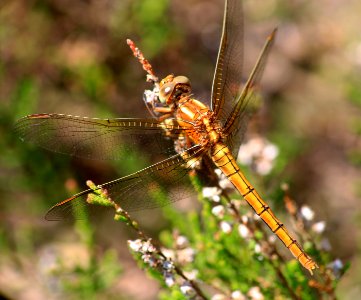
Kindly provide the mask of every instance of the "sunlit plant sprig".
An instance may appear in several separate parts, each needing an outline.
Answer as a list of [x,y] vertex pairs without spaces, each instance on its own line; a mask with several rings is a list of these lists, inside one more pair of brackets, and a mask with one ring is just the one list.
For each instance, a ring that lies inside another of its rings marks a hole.
[[[220,232],[221,231],[229,235],[236,226],[239,234],[250,245],[254,246],[253,252],[259,255],[257,259],[261,259],[270,264],[274,270],[277,277],[283,285],[282,289],[286,291],[292,299],[306,299],[307,297],[301,294],[300,285],[303,281],[298,279],[295,272],[301,270],[295,260],[287,262],[282,253],[276,247],[276,237],[264,228],[257,215],[248,212],[244,214],[242,207],[245,202],[239,199],[231,199],[230,194],[233,188],[220,171],[215,170],[219,178],[219,187],[213,187],[203,188],[203,197],[210,199],[213,203],[211,209],[212,214],[217,218]],[[329,241],[321,235],[325,230],[327,224],[323,221],[314,221],[315,214],[310,207],[306,206],[298,208],[295,203],[290,197],[288,191],[288,186],[284,183],[281,188],[283,189],[285,206],[293,221],[293,229],[306,249],[316,257],[321,267],[314,278],[304,281],[307,287],[312,287],[318,298],[324,295],[330,296],[332,299],[336,299],[335,292],[336,285],[349,266],[343,264],[340,259],[331,260]],[[271,154],[270,161],[265,163],[271,166],[271,160],[275,158],[275,152],[271,145],[264,143],[265,148],[266,147],[273,151],[262,151]],[[249,165],[253,165],[255,170],[261,170],[258,172],[264,174],[264,169],[271,170],[271,168],[265,168],[257,166],[251,159],[246,159]],[[264,164],[267,157],[257,161]],[[222,198],[227,201],[221,202]]]
[[151,272],[156,271],[161,275],[166,286],[171,287],[177,285],[182,294],[188,298],[199,299],[207,299],[195,281],[186,276],[182,269],[174,263],[172,259],[165,254],[160,247],[158,247],[152,239],[146,236],[146,234],[140,229],[139,225],[131,216],[109,197],[107,190],[98,188],[92,181],[88,180],[87,184],[94,192],[93,194],[89,194],[87,201],[90,204],[112,207],[115,211],[114,220],[117,221],[123,222],[136,232],[138,236],[138,239],[128,241],[128,245],[138,259],[142,261],[143,265],[147,267]]
[[[220,171],[214,170],[219,177],[218,186],[204,188],[195,176],[191,177],[196,190],[202,193],[203,208],[201,213],[202,219],[197,221],[201,223],[203,236],[206,230],[213,231],[213,245],[208,242],[207,246],[235,256],[239,263],[239,268],[248,268],[248,274],[257,273],[268,276],[255,280],[259,286],[250,286],[241,290],[251,298],[249,291],[254,291],[255,287],[259,288],[260,294],[264,293],[263,297],[272,298],[279,292],[292,299],[315,299],[325,295],[335,299],[335,288],[338,281],[347,268],[339,259],[331,260],[330,249],[324,246],[330,245],[322,235],[325,228],[325,221],[314,221],[315,213],[307,206],[297,207],[294,201],[290,199],[286,185],[282,185],[283,196],[287,209],[294,224],[293,229],[304,246],[317,260],[320,264],[320,269],[311,280],[308,277],[295,259],[289,260],[284,257],[283,248],[278,249],[276,243],[276,237],[266,229],[258,216],[251,212],[249,208],[237,193],[233,194],[233,187]],[[206,279],[201,279],[210,285],[219,288],[224,293],[217,293],[218,297],[232,298],[234,288],[228,283],[228,288],[220,287],[218,283],[213,284]],[[183,226],[181,222],[174,222],[175,218],[172,214],[169,219],[179,227],[183,228],[183,232],[189,234],[189,226]],[[228,243],[234,242],[237,248],[237,254],[229,253]],[[242,261],[247,256],[252,255],[252,263]],[[192,222],[192,230],[197,231],[194,218],[187,222]],[[209,224],[212,217],[214,228],[211,224],[208,228],[203,224]],[[202,265],[198,270],[201,278],[203,272]],[[205,252],[196,256],[196,261],[201,255],[208,256]],[[272,286],[276,286],[279,290],[272,290]],[[204,246],[201,242],[199,247],[203,250]],[[249,253],[242,251],[241,247],[245,248]],[[221,243],[221,248],[214,243]],[[197,241],[194,241],[195,247],[197,247]],[[220,278],[214,276],[215,281]],[[237,280],[242,281],[242,278],[237,278]],[[237,257],[241,254],[245,257]],[[187,221],[183,219],[183,223]],[[205,266],[209,267],[209,263]]]
[[[130,248],[141,262],[153,274],[170,289],[160,295],[161,299],[201,298],[205,299],[207,295],[211,295],[212,300],[231,299],[312,299],[322,299],[325,295],[335,300],[335,286],[347,268],[338,260],[332,260],[322,234],[326,227],[324,221],[315,222],[313,210],[305,205],[299,209],[289,195],[287,185],[282,185],[283,197],[287,210],[293,222],[293,229],[306,250],[316,259],[320,266],[314,277],[310,280],[296,259],[289,260],[284,257],[283,249],[276,246],[276,236],[266,229],[258,216],[252,213],[238,193],[234,193],[233,187],[219,170],[215,170],[213,176],[218,176],[216,186],[204,187],[194,171],[190,173],[190,179],[202,203],[201,213],[189,212],[185,216],[170,207],[164,207],[165,216],[174,226],[173,233],[165,232],[160,236],[166,247],[159,247],[141,231],[137,222],[115,202],[109,198],[105,190],[100,190],[89,181],[88,185],[95,191],[87,201],[91,203],[113,207],[115,211],[115,220],[124,222],[137,232],[139,238],[128,242]],[[273,163],[278,154],[278,148],[262,138],[254,138],[240,148],[239,159],[260,175],[267,175],[272,169]],[[130,41],[133,53],[139,60],[148,74],[152,76],[152,68],[135,45]],[[146,99],[153,103],[158,91],[156,84],[153,90],[146,93]],[[153,77],[150,81],[156,83],[157,79]],[[198,286],[202,281],[202,290]],[[175,291],[174,286],[180,288]]]
[[309,280],[308,284],[319,291],[319,293],[324,293],[329,295],[332,299],[336,299],[335,292],[336,286],[338,282],[345,273],[349,267],[349,263],[344,264],[339,258],[332,258],[330,253],[331,245],[327,238],[322,234],[326,231],[327,226],[325,221],[315,221],[315,213],[308,205],[302,205],[299,209],[294,201],[289,194],[289,188],[287,184],[283,184],[282,189],[284,192],[284,200],[285,206],[293,221],[294,226],[298,233],[305,243],[309,243],[317,256],[320,266],[317,278]]
[[[312,279],[308,278],[296,260],[289,260],[284,257],[282,248],[278,249],[275,236],[265,228],[258,216],[254,214],[239,195],[235,193],[233,187],[219,170],[215,170],[214,175],[218,177],[218,185],[204,188],[193,171],[190,179],[202,202],[202,209],[200,213],[192,212],[187,213],[186,217],[169,206],[164,208],[165,216],[175,225],[172,233],[163,232],[161,239],[167,247],[160,247],[140,230],[138,223],[116,203],[108,197],[106,190],[100,190],[91,182],[87,183],[95,192],[87,199],[89,203],[112,207],[115,211],[115,220],[124,222],[137,233],[138,239],[128,242],[130,248],[138,259],[165,287],[169,287],[169,292],[164,292],[159,296],[164,299],[195,298],[205,299],[210,294],[213,300],[224,299],[272,299],[276,297],[295,299],[316,299],[326,295],[335,300],[335,286],[347,268],[338,259],[332,260],[329,253],[330,247],[322,235],[326,227],[324,221],[314,221],[316,215],[309,206],[298,207],[289,195],[288,186],[284,184],[281,188],[286,208],[293,222],[293,229],[304,246],[320,264],[320,268]],[[199,285],[201,281],[202,291]]]

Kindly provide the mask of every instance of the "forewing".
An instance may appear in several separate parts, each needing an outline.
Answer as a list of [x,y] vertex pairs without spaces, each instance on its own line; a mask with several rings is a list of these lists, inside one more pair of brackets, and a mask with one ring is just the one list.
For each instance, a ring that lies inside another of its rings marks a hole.
[[177,125],[166,125],[155,119],[122,118],[112,119],[102,119],[82,117],[59,114],[36,114],[27,116],[19,120],[15,125],[15,133],[23,140],[28,141],[51,151],[67,154],[78,157],[100,159],[124,159],[128,153],[134,153],[135,149],[141,145],[149,153],[174,153],[173,142],[164,138],[165,134],[165,129],[180,133],[184,130]]
[[274,29],[270,36],[268,38],[251,73],[241,93],[237,99],[237,101],[227,119],[223,127],[224,133],[227,136],[226,143],[232,150],[233,155],[236,157],[246,128],[247,122],[251,114],[256,110],[257,106],[254,102],[256,92],[259,86],[259,83],[262,77],[269,53],[273,45],[277,29]]
[[96,209],[97,207],[88,203],[87,200],[90,195],[96,196],[100,189],[106,190],[107,195],[123,209],[127,211],[134,211],[159,207],[163,206],[175,201],[190,197],[195,192],[190,188],[188,172],[198,161],[205,151],[201,146],[197,145],[180,153],[144,169],[132,174],[110,182],[97,186],[97,190],[90,189],[77,194],[70,198],[57,204],[49,210],[45,217],[48,220],[58,220],[81,217],[84,209]]
[[232,109],[241,87],[243,60],[243,12],[241,0],[226,0],[222,34],[215,71],[212,88],[212,99],[211,106],[217,117],[220,120],[224,123]]

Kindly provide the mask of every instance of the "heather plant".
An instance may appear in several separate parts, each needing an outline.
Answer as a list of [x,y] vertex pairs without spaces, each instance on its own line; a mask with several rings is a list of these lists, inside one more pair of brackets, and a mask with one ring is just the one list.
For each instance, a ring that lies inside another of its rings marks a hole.
[[[206,184],[197,175],[191,174],[192,189],[200,201],[186,211],[171,205],[155,211],[145,211],[143,216],[114,209],[118,222],[101,214],[88,218],[85,212],[77,221],[47,222],[43,220],[44,212],[58,201],[77,193],[88,177],[98,183],[135,172],[155,161],[145,150],[128,154],[125,161],[100,162],[80,160],[51,153],[20,141],[14,134],[13,125],[18,118],[36,112],[54,112],[102,118],[148,116],[141,99],[145,77],[124,43],[130,37],[138,42],[160,74],[181,73],[191,77],[195,95],[201,100],[208,100],[219,39],[223,1],[159,1],[143,0],[67,2],[63,1],[4,1],[0,3],[0,192],[0,297],[14,299],[136,299],[153,298],[158,284],[162,287],[158,297],[168,299],[204,297],[213,299],[329,299],[359,299],[361,294],[359,231],[360,171],[360,59],[358,1],[326,4],[322,1],[254,1],[245,1],[246,40],[245,75],[270,28],[278,24],[279,34],[262,83],[262,108],[249,125],[249,131],[238,156],[241,168],[320,267],[312,276],[299,265],[261,222],[217,170],[213,170],[216,180]],[[126,244],[141,268],[155,280],[149,280],[134,266],[125,245]],[[113,207],[105,192],[97,200]],[[130,268],[138,277],[127,277]],[[160,202],[167,195],[158,194]],[[148,221],[157,217],[156,225]],[[96,212],[102,208],[94,203]],[[145,288],[145,294],[136,294]]]

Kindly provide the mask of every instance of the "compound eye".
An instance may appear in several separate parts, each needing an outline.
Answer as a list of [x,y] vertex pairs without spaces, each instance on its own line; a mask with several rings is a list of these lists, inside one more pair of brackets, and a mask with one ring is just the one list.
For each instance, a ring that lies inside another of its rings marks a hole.
[[174,78],[174,82],[176,82],[178,84],[183,84],[190,85],[190,80],[185,76],[177,76]]
[[175,83],[174,82],[170,82],[165,84],[161,87],[159,94],[159,98],[162,103],[164,103],[168,102],[168,98],[172,95],[175,85]]

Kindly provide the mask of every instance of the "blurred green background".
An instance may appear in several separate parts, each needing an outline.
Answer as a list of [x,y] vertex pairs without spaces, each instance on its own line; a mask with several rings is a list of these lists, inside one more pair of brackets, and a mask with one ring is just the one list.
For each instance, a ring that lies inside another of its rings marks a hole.
[[[83,188],[87,178],[99,183],[128,174],[141,166],[139,159],[129,159],[123,162],[102,162],[81,160],[52,153],[18,141],[11,129],[17,119],[30,113],[53,112],[93,117],[141,117],[148,116],[142,101],[142,94],[147,85],[144,81],[144,72],[125,43],[126,37],[136,41],[160,77],[171,73],[187,75],[193,84],[193,91],[197,98],[208,102],[220,35],[224,4],[222,0],[161,0],[83,1],[53,0],[7,1],[1,0],[0,6],[0,188],[2,196],[0,202],[0,293],[12,299],[56,299],[61,294],[57,277],[49,271],[60,256],[70,265],[87,260],[87,252],[70,223],[45,222],[42,217],[49,207]],[[266,37],[276,25],[280,29],[262,83],[264,106],[251,122],[250,133],[263,134],[281,149],[277,167],[282,170],[273,180],[276,185],[285,180],[289,181],[292,195],[300,203],[306,203],[316,211],[316,219],[327,221],[326,233],[335,256],[352,263],[351,268],[343,279],[338,289],[341,299],[361,298],[361,238],[360,234],[361,224],[361,79],[361,2],[357,0],[310,1],[294,0],[245,0],[244,4],[245,18],[245,78],[251,69]],[[121,295],[126,299],[155,299],[158,290],[157,283],[148,279],[133,261],[126,248],[127,228],[105,220],[96,222],[95,237],[95,252],[100,255],[107,253],[110,264],[117,257],[122,274],[116,270],[109,286],[104,285],[103,298],[111,299],[111,295]],[[153,235],[166,225],[156,213],[149,217],[146,212],[141,214],[142,225]],[[70,281],[73,275],[67,274]]]

